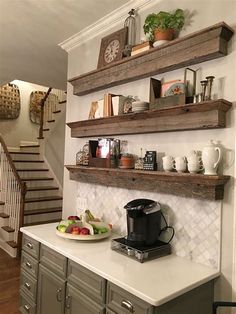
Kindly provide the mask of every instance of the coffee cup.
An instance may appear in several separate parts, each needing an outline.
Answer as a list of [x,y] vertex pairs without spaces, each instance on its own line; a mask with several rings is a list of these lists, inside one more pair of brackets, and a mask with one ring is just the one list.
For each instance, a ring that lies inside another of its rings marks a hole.
[[188,162],[187,167],[188,167],[188,171],[191,173],[197,173],[202,170],[204,169],[204,168],[200,162],[199,161],[197,162]]
[[178,156],[180,157],[176,157],[174,160],[175,164],[174,162],[173,169],[174,169],[178,172],[185,172],[187,169],[187,162],[186,157]]
[[163,163],[163,167],[164,171],[167,171],[168,172],[173,170],[173,164],[174,160],[172,156],[164,156],[163,158],[162,156]]

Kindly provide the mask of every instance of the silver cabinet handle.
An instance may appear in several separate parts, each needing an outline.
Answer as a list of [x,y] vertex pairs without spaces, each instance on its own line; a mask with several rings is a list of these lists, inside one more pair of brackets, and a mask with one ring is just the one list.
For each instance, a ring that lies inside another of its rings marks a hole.
[[131,313],[134,313],[134,309],[133,305],[130,301],[126,300],[124,300],[121,302],[121,306],[126,309]]
[[31,285],[27,282],[25,282],[24,285],[29,291],[31,289]]
[[72,296],[68,295],[66,297],[66,308],[69,309],[70,309],[70,305],[71,297]]
[[26,266],[30,269],[32,269],[32,264],[30,262],[26,262]]
[[28,312],[29,312],[31,307],[30,306],[26,304],[25,306],[24,304],[24,309]]
[[61,302],[62,300],[62,289],[60,288],[56,290],[56,298],[58,302]]
[[33,249],[33,244],[29,242],[25,245],[30,249]]

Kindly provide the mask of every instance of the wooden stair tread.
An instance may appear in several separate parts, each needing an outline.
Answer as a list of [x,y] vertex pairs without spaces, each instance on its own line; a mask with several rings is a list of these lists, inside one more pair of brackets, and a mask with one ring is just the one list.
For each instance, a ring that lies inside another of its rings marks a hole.
[[15,169],[19,172],[23,172],[23,171],[27,172],[31,172],[32,170],[32,172],[45,171],[49,171],[49,169],[37,168],[26,168],[24,169]]
[[13,162],[17,162],[22,163],[20,162],[24,163],[22,162],[29,163],[44,163],[44,160],[23,160],[13,159]]
[[9,241],[5,242],[11,247],[13,248],[17,248],[20,246],[14,241]]
[[40,181],[49,180],[53,180],[53,178],[51,177],[31,177],[25,178],[21,177],[21,180],[24,181]]
[[0,200],[0,205],[4,205],[6,203],[1,201]]
[[57,196],[58,195],[54,196],[50,196],[42,197],[26,198],[25,200],[25,204],[26,203],[40,202],[47,201],[61,200],[64,199],[60,196]]
[[1,228],[6,231],[6,232],[11,233],[15,231],[16,230],[8,226],[2,226]]
[[44,214],[49,213],[60,212],[62,211],[62,207],[53,207],[51,208],[36,209],[30,210],[25,210],[24,215],[25,216],[27,216],[39,214]]
[[0,213],[0,218],[9,218],[9,215],[4,213]]
[[67,102],[67,100],[63,100],[65,101],[59,101],[59,104],[63,104]]
[[59,188],[55,186],[37,186],[39,187],[35,186],[37,187],[29,187],[28,186],[27,191],[31,192],[32,191],[37,191],[52,190],[58,190]]
[[9,151],[10,154],[19,154],[24,155],[22,154],[29,155],[38,155],[41,153],[37,152],[29,152],[15,151]]
[[20,145],[20,148],[37,148],[41,146],[38,144],[36,145]]
[[61,110],[57,110],[52,112],[54,113],[52,114],[56,114],[61,112]]
[[53,120],[47,120],[48,124],[49,123],[55,122],[55,119],[51,119]]
[[37,139],[44,139],[44,137],[37,137]]
[[43,132],[51,130],[48,128],[46,128],[42,130],[45,131]]
[[60,219],[51,219],[53,220],[41,221],[31,223],[27,223],[23,225],[25,226],[30,226],[44,224],[52,223],[56,222],[60,222],[62,220]]

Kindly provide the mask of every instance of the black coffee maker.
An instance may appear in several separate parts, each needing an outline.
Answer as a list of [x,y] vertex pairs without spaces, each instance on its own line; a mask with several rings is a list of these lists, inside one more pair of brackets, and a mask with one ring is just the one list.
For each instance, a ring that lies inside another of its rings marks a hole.
[[155,244],[158,240],[161,230],[161,211],[160,204],[155,201],[148,199],[136,199],[123,206],[127,211],[127,244],[131,245],[140,246],[149,246]]

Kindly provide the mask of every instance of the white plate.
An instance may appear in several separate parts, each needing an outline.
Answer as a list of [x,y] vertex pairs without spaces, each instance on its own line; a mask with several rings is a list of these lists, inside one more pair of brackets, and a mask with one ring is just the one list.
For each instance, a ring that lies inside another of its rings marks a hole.
[[83,241],[100,240],[108,237],[111,235],[111,231],[110,227],[106,223],[100,222],[95,222],[91,221],[91,223],[99,227],[106,227],[108,230],[108,232],[100,234],[88,235],[77,235],[68,233],[64,233],[59,231],[56,229],[56,234],[61,237],[67,239],[78,240]]

